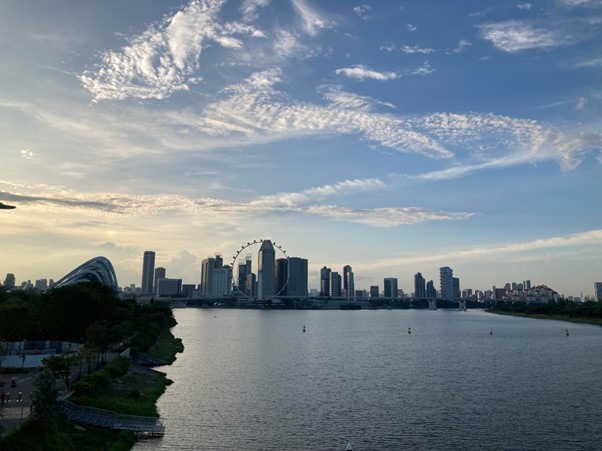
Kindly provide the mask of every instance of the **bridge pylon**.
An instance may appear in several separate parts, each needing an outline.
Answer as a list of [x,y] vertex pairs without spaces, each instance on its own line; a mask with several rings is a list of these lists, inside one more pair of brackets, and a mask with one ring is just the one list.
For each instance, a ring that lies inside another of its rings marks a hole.
[[429,310],[437,310],[437,300],[435,299],[428,299],[429,306]]
[[459,306],[459,310],[462,311],[466,311],[467,309],[467,301],[464,299],[460,299],[458,300]]

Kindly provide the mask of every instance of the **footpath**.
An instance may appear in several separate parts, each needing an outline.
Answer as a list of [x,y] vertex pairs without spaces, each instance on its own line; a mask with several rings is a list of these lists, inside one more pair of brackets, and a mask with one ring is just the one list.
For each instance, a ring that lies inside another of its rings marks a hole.
[[[5,383],[0,388],[0,392],[4,394],[4,402],[0,402],[0,436],[8,432],[20,425],[22,421],[26,420],[29,416],[31,411],[31,395],[33,391],[33,380],[38,371],[32,370],[31,372],[23,374],[1,374],[0,379]],[[16,386],[11,388],[11,381],[14,377]]]

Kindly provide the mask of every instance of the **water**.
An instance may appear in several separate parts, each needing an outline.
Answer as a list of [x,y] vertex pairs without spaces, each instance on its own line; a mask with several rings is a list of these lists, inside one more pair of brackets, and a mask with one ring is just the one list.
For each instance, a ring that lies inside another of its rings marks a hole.
[[602,327],[494,315],[483,312],[401,310],[353,311],[276,311],[179,309],[174,311],[178,323],[173,334],[182,338],[186,349],[173,365],[161,368],[174,382],[157,402],[166,427],[164,438],[136,444],[135,450],[343,450],[350,439],[356,450],[543,450],[602,449]]

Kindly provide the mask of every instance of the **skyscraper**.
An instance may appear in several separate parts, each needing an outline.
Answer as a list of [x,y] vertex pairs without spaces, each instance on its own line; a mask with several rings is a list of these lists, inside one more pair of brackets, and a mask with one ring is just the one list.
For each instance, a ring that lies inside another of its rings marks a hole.
[[164,267],[156,267],[154,273],[154,279],[153,292],[154,294],[158,294],[158,280],[164,278],[166,278],[166,271]]
[[289,281],[286,290],[286,296],[307,297],[308,293],[308,261],[309,260],[297,257],[290,257],[288,261],[289,269]]
[[415,274],[414,279],[414,297],[417,299],[423,299],[427,297],[426,292],[425,278],[424,278],[420,272],[419,272]]
[[329,292],[330,297],[341,297],[342,293],[342,288],[341,277],[338,272],[330,272],[330,294]]
[[324,266],[320,271],[320,296],[325,297],[330,296],[330,277],[331,269]]
[[214,276],[213,272],[216,267],[216,259],[211,257],[202,260],[201,273],[201,279],[200,286],[201,296],[206,297],[212,296],[213,288]]
[[258,278],[257,296],[258,300],[268,299],[275,295],[275,250],[270,240],[264,240],[260,248],[258,255],[258,271],[257,280]]
[[453,300],[454,298],[453,270],[449,267],[440,267],[440,290],[441,298],[447,300]]
[[460,299],[461,297],[460,284],[460,279],[456,277],[454,277],[452,278],[453,286],[453,299]]
[[369,294],[370,298],[379,298],[379,287],[377,286],[370,286],[370,290]]
[[154,280],[155,258],[155,251],[145,251],[143,258],[142,281],[141,289],[143,294],[153,294]]
[[354,274],[350,265],[346,265],[343,269],[343,287],[345,298],[349,299],[354,297]]
[[398,279],[396,278],[385,278],[384,281],[384,297],[387,298],[397,298],[398,296]]
[[433,280],[430,280],[426,285],[426,295],[427,299],[436,299],[437,297],[437,292],[434,286],[434,284]]
[[285,258],[280,258],[276,260],[276,264],[275,268],[276,272],[275,277],[276,284],[275,289],[275,293],[279,295],[286,296],[288,289],[287,283],[289,276],[289,261]]

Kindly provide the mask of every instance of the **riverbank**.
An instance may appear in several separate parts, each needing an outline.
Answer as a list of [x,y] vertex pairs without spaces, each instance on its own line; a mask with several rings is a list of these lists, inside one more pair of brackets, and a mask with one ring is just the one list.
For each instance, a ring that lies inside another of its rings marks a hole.
[[520,312],[511,312],[495,310],[487,310],[487,312],[501,315],[519,317],[539,319],[563,321],[575,323],[588,324],[597,325],[602,326],[602,318],[580,317],[573,317],[560,315],[546,314],[536,314]]
[[[20,427],[0,438],[0,451],[7,451],[59,449],[63,450],[94,451],[99,450],[126,451],[131,449],[138,439],[137,435],[131,431],[113,431],[95,427],[82,427],[69,422],[61,413],[55,413],[48,422],[32,419],[25,421]],[[150,371],[131,365],[124,374],[115,375],[107,383],[106,387],[95,388],[84,396],[75,396],[72,401],[85,405],[131,415],[150,416],[158,416],[156,402],[171,382],[162,372]],[[176,353],[184,351],[181,339],[175,338],[169,329],[162,330],[155,346],[149,350],[149,354],[170,363],[176,359]],[[102,369],[98,372],[107,374],[113,372]],[[99,381],[107,377],[103,375],[94,378]]]

